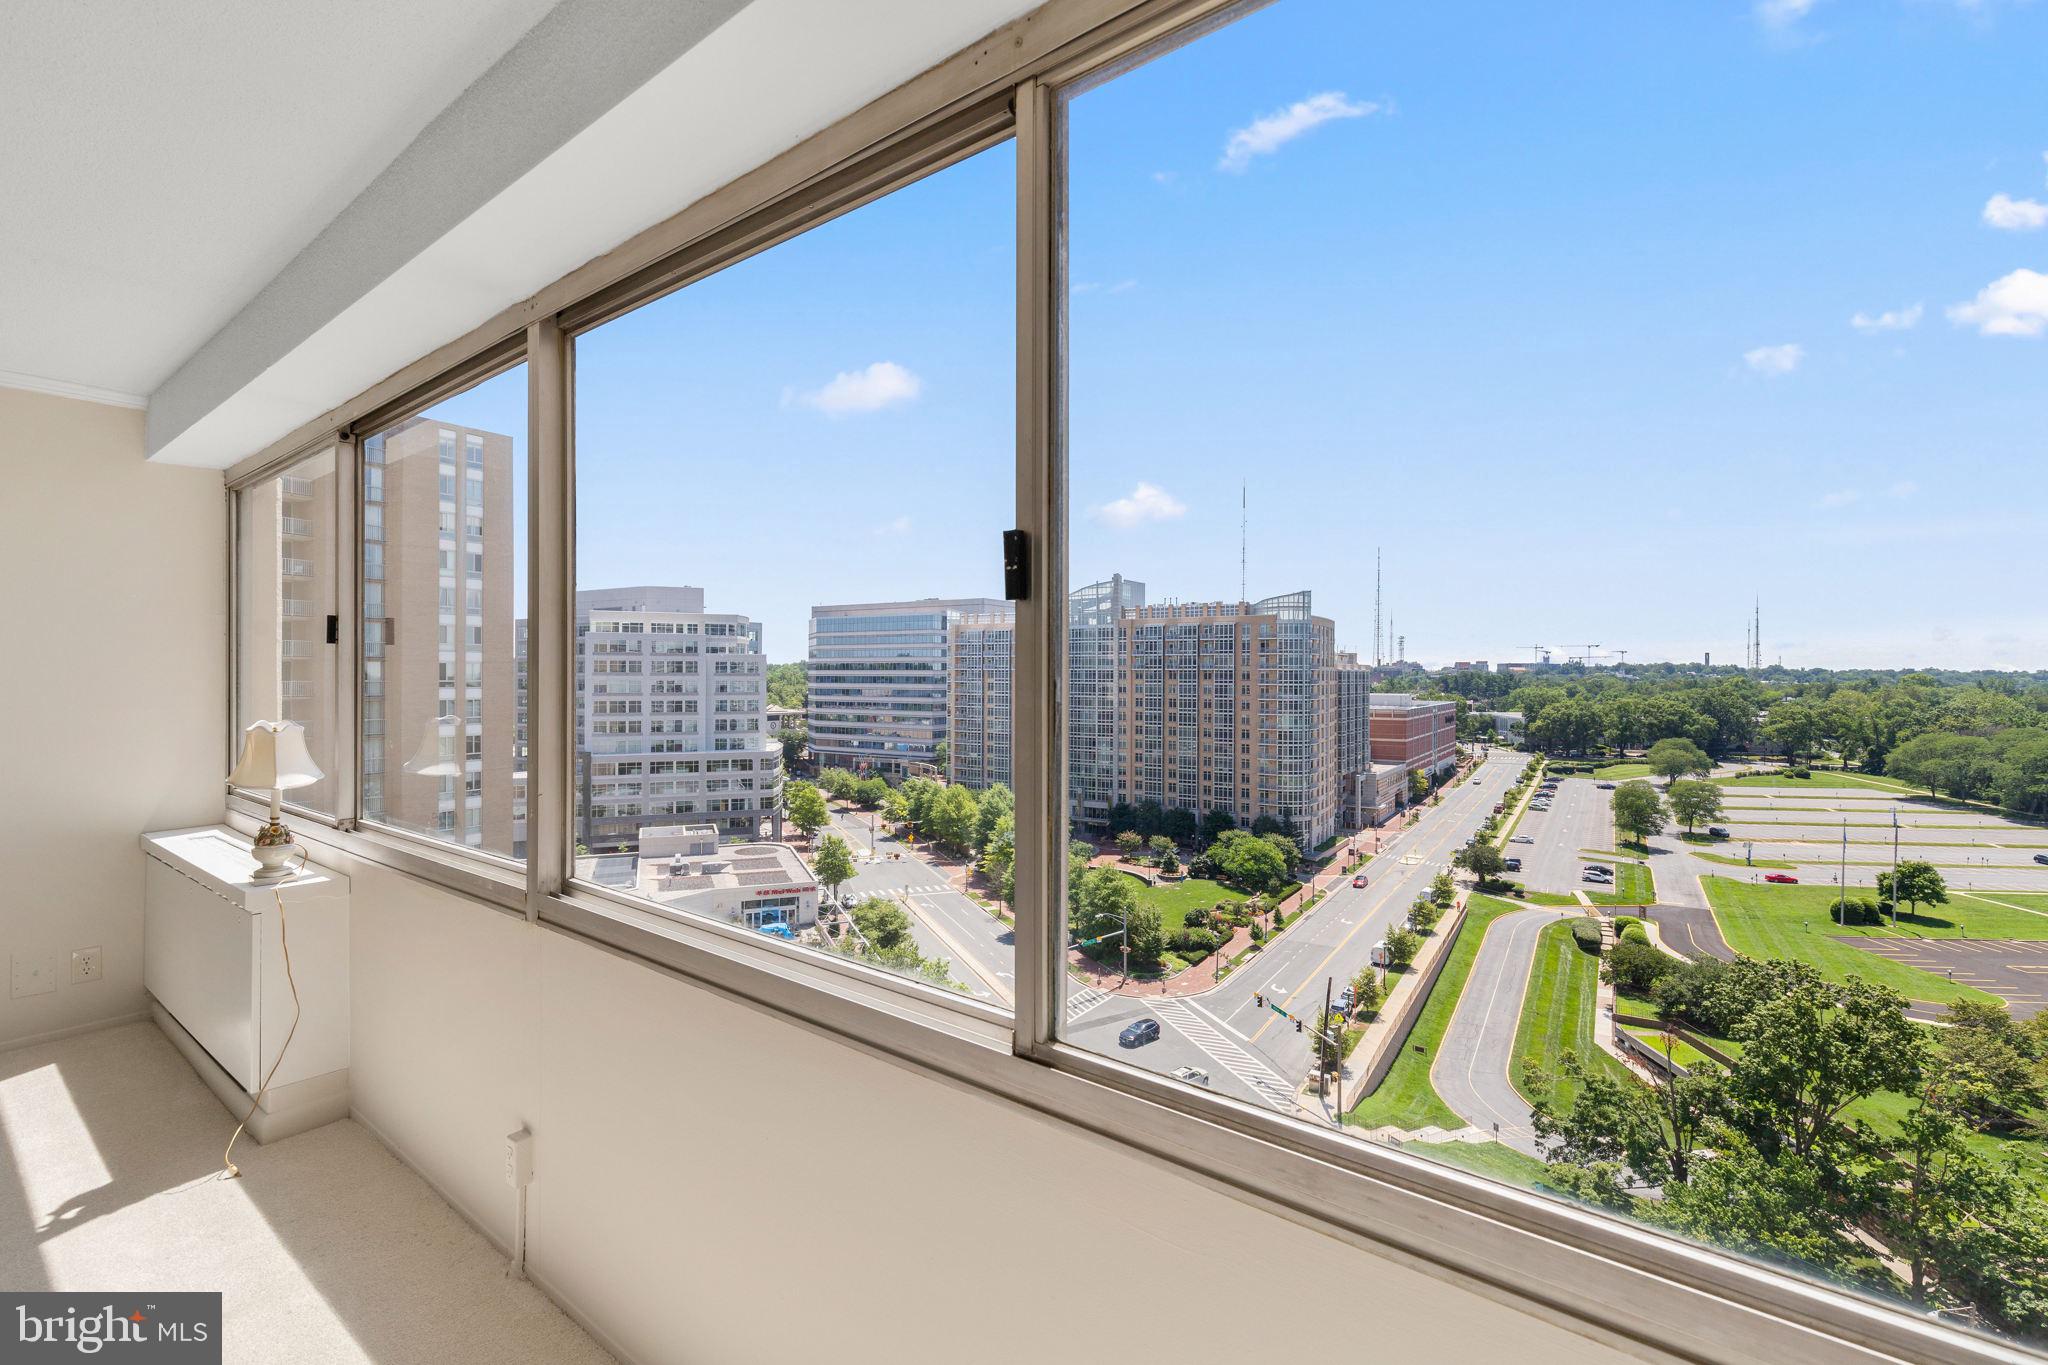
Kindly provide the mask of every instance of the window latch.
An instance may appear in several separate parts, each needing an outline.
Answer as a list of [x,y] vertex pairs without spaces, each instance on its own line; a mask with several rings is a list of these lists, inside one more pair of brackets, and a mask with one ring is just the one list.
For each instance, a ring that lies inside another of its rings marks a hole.
[[1021,601],[1028,597],[1029,581],[1028,535],[1022,529],[1011,529],[1003,532],[1003,560],[1006,600]]
[[325,619],[325,640],[327,644],[332,645],[338,644],[338,629],[339,619],[337,614],[328,614]]

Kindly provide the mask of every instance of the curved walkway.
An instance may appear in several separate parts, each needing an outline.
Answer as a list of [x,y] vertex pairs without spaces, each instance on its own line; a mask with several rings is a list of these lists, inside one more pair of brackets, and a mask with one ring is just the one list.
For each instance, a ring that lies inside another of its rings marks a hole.
[[1498,1141],[1526,1154],[1540,1155],[1533,1130],[1531,1109],[1508,1077],[1522,1006],[1542,929],[1558,918],[1556,910],[1530,908],[1503,915],[1489,925],[1432,1066],[1431,1083],[1450,1109],[1484,1132],[1497,1132]]

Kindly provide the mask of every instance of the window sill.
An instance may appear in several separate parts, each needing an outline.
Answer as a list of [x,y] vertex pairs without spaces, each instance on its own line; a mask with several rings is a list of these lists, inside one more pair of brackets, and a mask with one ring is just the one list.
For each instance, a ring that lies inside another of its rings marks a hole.
[[[540,902],[541,926],[626,957],[884,1060],[1088,1135],[1123,1153],[1140,1152],[1267,1210],[1649,1360],[1753,1365],[1756,1360],[1870,1362],[1909,1360],[1935,1365],[2040,1362],[2039,1356],[1541,1195],[1184,1085],[1060,1043],[1020,1056],[1007,1014],[854,964],[765,942],[718,924],[687,920],[581,885]],[[310,845],[405,873],[503,912],[525,916],[527,891],[519,875],[490,861],[377,830],[343,830],[321,816],[298,811],[292,828]],[[252,833],[267,808],[237,794],[229,798],[229,824]]]

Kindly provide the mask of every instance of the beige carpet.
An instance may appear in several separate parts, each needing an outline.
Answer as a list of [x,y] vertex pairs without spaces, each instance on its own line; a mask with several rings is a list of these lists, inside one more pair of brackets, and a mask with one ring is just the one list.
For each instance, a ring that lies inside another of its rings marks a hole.
[[502,1365],[517,1361],[572,1365],[613,1360],[535,1288],[506,1274],[505,1257],[361,1126],[346,1120],[263,1147],[244,1140],[235,1151],[242,1179],[220,1180],[220,1158],[233,1120],[152,1023],[137,1023],[0,1054],[0,1286],[12,1290],[218,1290],[224,1293],[225,1360],[239,1362],[355,1362]]

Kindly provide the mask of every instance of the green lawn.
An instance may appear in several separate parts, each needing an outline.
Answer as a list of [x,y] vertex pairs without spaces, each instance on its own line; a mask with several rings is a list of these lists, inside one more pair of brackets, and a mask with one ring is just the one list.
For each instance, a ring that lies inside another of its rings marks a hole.
[[1654,877],[1649,867],[1644,864],[1623,860],[1614,863],[1616,877],[1613,891],[1588,890],[1589,897],[1595,904],[1609,906],[1649,906],[1655,903]]
[[1648,857],[1647,853],[1624,852],[1612,850],[1581,849],[1579,852],[1582,857],[1605,860],[1638,860]]
[[1430,1069],[1487,927],[1499,916],[1524,907],[1489,896],[1473,896],[1441,972],[1396,1061],[1378,1088],[1345,1116],[1345,1123],[1365,1127],[1392,1125],[1411,1130],[1434,1124],[1451,1130],[1467,1126],[1435,1093],[1430,1081]]
[[1411,1143],[1401,1146],[1403,1152],[1450,1165],[1509,1184],[1527,1188],[1538,1184],[1547,1171],[1544,1164],[1508,1146],[1490,1141],[1477,1143],[1450,1142],[1433,1144]]
[[1774,870],[1789,869],[1798,866],[1795,863],[1758,857],[1750,863],[1741,858],[1695,849],[1688,850],[1693,857],[1718,864],[1740,867],[1756,867]]
[[[1827,978],[1840,982],[1852,975],[1896,989],[1912,999],[1942,1003],[1961,998],[1992,1000],[1987,994],[1856,947],[1846,940],[1854,937],[1891,934],[1889,929],[1836,926],[1830,918],[1838,895],[1832,887],[1755,884],[1712,875],[1701,880],[1725,937],[1736,951],[1754,957],[1806,961],[1820,969]],[[2009,935],[1979,931],[1974,907],[1967,918],[1975,937],[2004,937]],[[1874,888],[1851,888],[1850,895],[1875,898]],[[1910,920],[1901,920],[1902,931],[1915,928]],[[1920,930],[1932,930],[1931,921],[1923,920]],[[2018,912],[2002,911],[2008,919],[2020,917]]]
[[1598,768],[1587,775],[1596,780],[1617,781],[1653,777],[1653,770],[1647,762],[1621,762]]
[[1629,1032],[1661,1055],[1667,1055],[1672,1062],[1688,1069],[1698,1065],[1716,1065],[1712,1060],[1682,1039],[1671,1036],[1667,1054],[1666,1035],[1659,1029],[1631,1026],[1625,1026]]
[[1155,907],[1160,911],[1166,934],[1170,935],[1184,928],[1186,915],[1191,909],[1212,907],[1220,903],[1238,904],[1247,898],[1244,893],[1215,881],[1191,878],[1178,882],[1152,887],[1141,883],[1135,887],[1138,903]]
[[1826,788],[1841,789],[1845,788],[1874,789],[1908,795],[1914,790],[1888,780],[1859,775],[1828,771],[1814,771],[1809,778],[1794,778],[1778,774],[1711,779],[1723,787],[1759,787],[1819,789]]
[[1532,1103],[1540,1097],[1529,1076],[1538,1067],[1551,1075],[1551,1098],[1566,1105],[1576,1096],[1577,1085],[1561,1073],[1564,1052],[1573,1051],[1583,1063],[1624,1076],[1631,1073],[1598,1046],[1595,1034],[1600,955],[1580,947],[1572,933],[1574,920],[1566,917],[1541,932],[1517,1029],[1509,1077],[1519,1092]]

